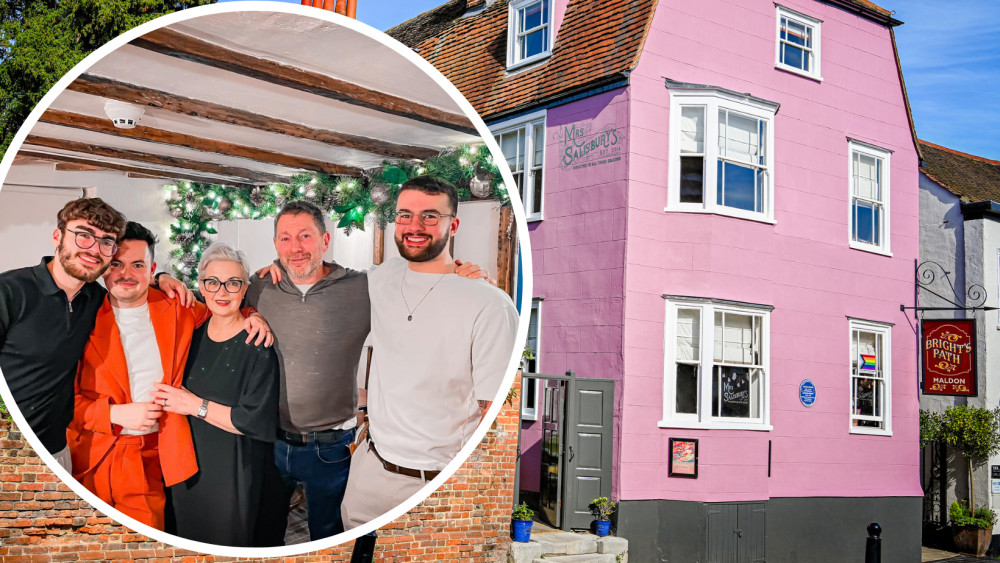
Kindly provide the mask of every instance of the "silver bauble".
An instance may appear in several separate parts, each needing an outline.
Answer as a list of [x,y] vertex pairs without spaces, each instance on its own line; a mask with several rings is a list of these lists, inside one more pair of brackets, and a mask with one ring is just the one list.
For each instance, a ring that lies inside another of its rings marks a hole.
[[488,198],[491,194],[491,182],[492,178],[489,173],[478,169],[475,174],[471,179],[469,184],[470,190],[473,196],[479,198]]
[[389,200],[389,194],[388,187],[382,184],[377,184],[370,190],[370,197],[373,203],[380,205]]
[[227,198],[223,197],[218,203],[217,208],[220,213],[225,213],[229,211],[232,207],[232,202]]
[[183,211],[179,208],[171,208],[169,214],[174,218],[180,218],[183,213]]

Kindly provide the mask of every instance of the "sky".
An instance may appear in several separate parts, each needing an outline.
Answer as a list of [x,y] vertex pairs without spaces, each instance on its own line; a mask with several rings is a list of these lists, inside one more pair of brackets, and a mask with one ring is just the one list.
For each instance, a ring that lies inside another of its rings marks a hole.
[[[878,5],[895,12],[894,17],[905,24],[895,28],[897,44],[917,134],[920,139],[960,151],[1000,161],[1000,0],[875,0]],[[448,0],[357,0],[357,18],[377,29],[384,30],[446,2]],[[299,0],[280,0],[299,5]]]

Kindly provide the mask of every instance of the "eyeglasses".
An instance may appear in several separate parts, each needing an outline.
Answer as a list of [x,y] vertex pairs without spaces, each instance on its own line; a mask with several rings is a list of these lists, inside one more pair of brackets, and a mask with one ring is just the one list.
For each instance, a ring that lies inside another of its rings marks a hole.
[[[417,215],[416,215],[421,223],[426,226],[436,226],[442,217],[454,217],[454,214],[444,214],[433,211],[424,211]],[[401,225],[406,225],[410,224],[415,216],[414,213],[407,211],[398,211],[395,215],[395,223]]]
[[225,287],[227,293],[233,294],[238,293],[242,288],[245,282],[243,279],[237,278],[231,278],[223,282],[218,279],[213,277],[209,277],[201,280],[205,290],[210,293],[216,293],[223,287]]
[[93,233],[86,231],[75,231],[66,229],[66,231],[75,234],[75,244],[81,249],[91,249],[97,242],[100,253],[107,257],[111,257],[116,253],[118,246],[113,238],[96,238]]

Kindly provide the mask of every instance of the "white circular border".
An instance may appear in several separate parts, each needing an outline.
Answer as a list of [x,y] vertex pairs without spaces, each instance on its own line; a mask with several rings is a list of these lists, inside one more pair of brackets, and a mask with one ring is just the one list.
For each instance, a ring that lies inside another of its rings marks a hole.
[[0,377],[0,392],[18,428],[39,456],[62,481],[87,502],[121,524],[158,541],[192,551],[227,557],[275,557],[300,555],[329,548],[357,538],[381,527],[403,515],[444,484],[479,445],[504,404],[520,360],[523,343],[526,339],[530,306],[526,306],[533,294],[531,251],[525,214],[514,179],[497,144],[485,123],[457,88],[435,68],[408,47],[368,25],[332,12],[311,7],[267,1],[246,0],[191,8],[163,16],[132,29],[99,48],[71,69],[38,103],[14,137],[0,165],[0,178],[6,178],[16,154],[30,131],[44,112],[69,84],[96,62],[123,45],[153,30],[197,17],[232,12],[283,12],[301,16],[322,19],[367,36],[384,44],[425,72],[455,101],[474,125],[499,166],[510,197],[519,236],[522,299],[519,322],[515,343],[501,387],[483,421],[457,456],[442,470],[441,474],[400,505],[362,526],[327,538],[289,546],[262,548],[239,548],[192,541],[160,531],[139,522],[104,503],[63,469],[45,449],[26,422],[14,400],[4,378]]

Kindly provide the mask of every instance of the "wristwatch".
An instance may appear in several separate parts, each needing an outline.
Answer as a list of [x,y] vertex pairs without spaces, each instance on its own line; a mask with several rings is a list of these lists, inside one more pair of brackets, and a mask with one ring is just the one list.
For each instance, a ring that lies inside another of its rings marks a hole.
[[198,418],[204,419],[207,416],[209,400],[207,399],[203,399],[202,403],[198,410],[196,414]]

